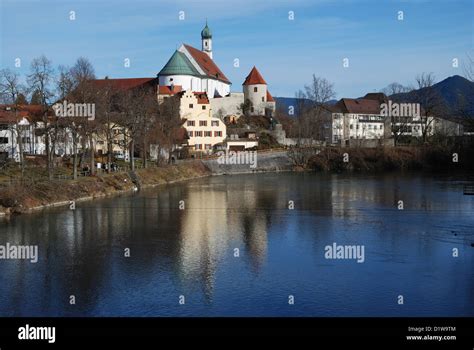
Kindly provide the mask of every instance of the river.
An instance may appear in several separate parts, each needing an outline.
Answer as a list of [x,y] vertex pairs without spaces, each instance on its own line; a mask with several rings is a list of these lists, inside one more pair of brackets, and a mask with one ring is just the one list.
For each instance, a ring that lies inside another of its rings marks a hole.
[[[268,173],[204,178],[145,190],[135,194],[78,203],[75,209],[53,208],[31,214],[0,219],[0,245],[38,245],[38,260],[36,264],[26,260],[0,260],[0,316],[474,316],[474,206],[474,196],[462,195],[463,177],[388,174],[384,175],[329,175],[310,173]],[[328,259],[327,250],[335,245],[363,248],[364,258]]]

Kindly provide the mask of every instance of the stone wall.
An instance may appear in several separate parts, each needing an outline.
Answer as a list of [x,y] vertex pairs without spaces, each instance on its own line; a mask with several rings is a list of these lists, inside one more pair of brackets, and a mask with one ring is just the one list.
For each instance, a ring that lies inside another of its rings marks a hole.
[[244,93],[231,93],[230,96],[215,98],[210,99],[211,108],[211,112],[213,117],[218,117],[220,108],[222,109],[223,117],[230,115],[242,115],[238,108],[244,101]]

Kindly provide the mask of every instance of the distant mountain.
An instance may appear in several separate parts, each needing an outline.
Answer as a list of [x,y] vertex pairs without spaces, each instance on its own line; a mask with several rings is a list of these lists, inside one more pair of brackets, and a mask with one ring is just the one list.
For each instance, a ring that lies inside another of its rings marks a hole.
[[[465,78],[457,75],[446,78],[442,81],[435,84],[432,87],[436,93],[440,96],[448,114],[455,116],[469,116],[474,118],[474,83]],[[389,97],[394,101],[407,102],[416,102],[416,96],[423,93],[423,89],[393,95]]]
[[[474,118],[474,83],[465,78],[458,75],[455,75],[447,78],[440,82],[433,85],[434,91],[440,96],[441,102],[444,105],[447,115],[458,116],[462,117],[469,116]],[[293,97],[275,97],[277,104],[277,108],[288,112],[290,106],[294,106],[295,110],[295,114],[297,114],[297,108],[303,103],[311,103],[311,101],[307,99],[300,99]],[[390,96],[391,100],[399,102],[416,102],[418,95],[424,91],[420,90],[415,90],[410,92],[397,94]],[[331,100],[326,104],[333,105],[338,102],[337,100]]]

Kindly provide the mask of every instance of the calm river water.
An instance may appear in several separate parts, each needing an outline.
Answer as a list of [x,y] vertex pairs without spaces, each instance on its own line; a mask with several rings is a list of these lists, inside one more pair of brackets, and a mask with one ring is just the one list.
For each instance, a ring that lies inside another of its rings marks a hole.
[[[281,173],[211,177],[143,191],[137,194],[77,204],[76,210],[61,208],[0,220],[0,245],[12,244],[39,245],[38,263],[16,260],[0,260],[0,316],[474,316],[474,214],[474,197],[462,194],[463,177],[454,178],[413,175],[334,175]],[[325,247],[332,244],[364,246],[364,261],[359,263],[353,259],[325,259]],[[71,295],[75,297],[75,305],[70,305]],[[403,201],[403,210],[398,209],[399,201]]]

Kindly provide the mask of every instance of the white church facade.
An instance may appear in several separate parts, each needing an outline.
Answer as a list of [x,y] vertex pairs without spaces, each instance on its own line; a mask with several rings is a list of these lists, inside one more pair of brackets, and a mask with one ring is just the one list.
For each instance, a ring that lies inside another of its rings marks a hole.
[[246,78],[243,84],[242,92],[231,92],[231,82],[213,60],[213,52],[212,33],[207,24],[201,32],[201,51],[187,44],[182,44],[174,53],[158,74],[159,88],[159,95],[170,96],[182,91],[189,91],[206,93],[210,103],[212,117],[219,117],[243,114],[240,107],[246,100],[250,100],[251,106],[248,112],[251,116],[262,115],[272,115],[276,109],[275,102],[268,89],[267,83],[255,66]]
[[174,53],[169,60],[158,74],[159,82],[159,86],[181,86],[182,91],[191,90],[197,92],[206,92],[209,98],[222,97],[229,95],[230,91],[231,83],[225,75],[214,62],[212,58],[212,34],[206,23],[205,28],[201,31],[202,47],[202,51],[183,43]]
[[180,99],[180,117],[186,120],[184,126],[189,136],[188,144],[193,147],[194,151],[211,152],[214,146],[223,142],[227,138],[224,117],[231,116],[239,117],[245,113],[241,107],[248,99],[250,107],[246,108],[245,114],[252,116],[272,116],[276,108],[274,100],[267,88],[267,84],[255,66],[242,84],[242,92],[231,92],[231,82],[213,60],[212,41],[212,33],[207,24],[201,32],[201,51],[187,44],[182,44],[174,53],[158,74],[158,100],[161,101],[165,98],[175,96]]

